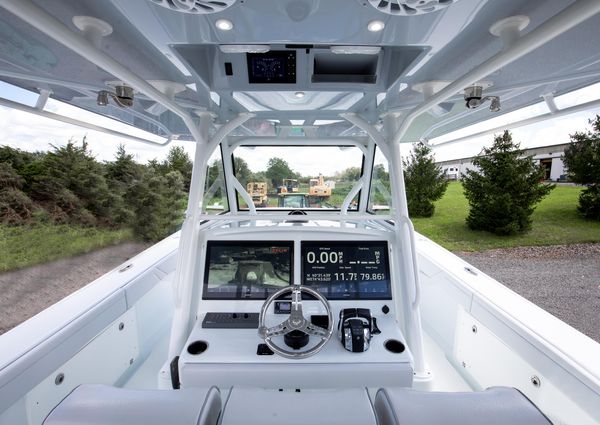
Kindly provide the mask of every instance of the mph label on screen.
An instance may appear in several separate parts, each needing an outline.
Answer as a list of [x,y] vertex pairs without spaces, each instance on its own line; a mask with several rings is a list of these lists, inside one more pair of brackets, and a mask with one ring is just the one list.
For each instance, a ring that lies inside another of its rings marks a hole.
[[302,247],[302,256],[303,284],[314,288],[330,299],[384,299],[391,298],[387,246],[387,242],[362,242],[350,241],[348,242],[303,242]]

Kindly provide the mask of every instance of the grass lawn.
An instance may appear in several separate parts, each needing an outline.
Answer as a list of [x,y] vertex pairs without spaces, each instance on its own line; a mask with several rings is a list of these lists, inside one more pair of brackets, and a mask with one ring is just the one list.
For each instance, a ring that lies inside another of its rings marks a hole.
[[413,222],[416,230],[431,239],[452,251],[480,251],[488,249],[521,246],[566,244],[592,242],[600,242],[600,222],[585,220],[578,215],[576,208],[581,187],[569,186],[558,186],[543,200],[537,206],[532,218],[533,222],[531,231],[523,235],[513,236],[497,236],[490,233],[470,230],[465,223],[465,219],[468,213],[468,204],[463,194],[462,187],[459,182],[451,182],[445,195],[441,200],[437,202],[434,216],[430,218],[414,218]]
[[42,225],[9,227],[0,225],[0,272],[11,270],[76,255],[110,245],[114,245],[134,239],[130,229],[113,230],[92,228],[87,228],[65,225]]

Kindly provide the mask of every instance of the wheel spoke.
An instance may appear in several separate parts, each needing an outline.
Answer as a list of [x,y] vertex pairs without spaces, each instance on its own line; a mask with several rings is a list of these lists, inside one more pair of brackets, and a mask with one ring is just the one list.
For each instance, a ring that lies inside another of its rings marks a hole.
[[272,338],[272,337],[284,335],[288,333],[292,330],[287,319],[285,321],[278,325],[265,329],[264,332],[265,338]]
[[291,317],[298,319],[297,318],[303,317],[302,302],[302,298],[301,291],[295,288],[292,292],[292,296]]
[[327,337],[328,333],[327,329],[325,329],[319,326],[314,325],[310,323],[307,323],[302,330],[304,332],[310,335],[317,336],[323,338]]

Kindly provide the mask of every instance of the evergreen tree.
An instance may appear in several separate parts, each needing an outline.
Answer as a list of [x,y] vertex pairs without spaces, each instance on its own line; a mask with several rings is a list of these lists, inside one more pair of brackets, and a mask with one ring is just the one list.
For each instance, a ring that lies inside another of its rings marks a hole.
[[531,228],[531,216],[537,203],[541,201],[555,186],[539,183],[544,175],[543,170],[535,164],[531,157],[524,157],[524,151],[519,149],[519,145],[513,142],[510,132],[506,131],[500,136],[496,136],[492,147],[483,149],[483,153],[472,161],[480,170],[469,170],[462,179],[463,188],[470,207],[467,219],[467,224],[471,229],[488,231],[500,235],[510,235],[525,232]]
[[578,210],[584,217],[596,220],[600,220],[600,117],[598,114],[594,121],[590,121],[594,130],[583,133],[578,132],[570,136],[571,143],[564,153],[563,160],[567,168],[568,176],[573,182],[588,186],[580,193],[579,200]]
[[184,191],[189,192],[192,174],[193,164],[184,148],[180,146],[174,146],[169,149],[164,165],[166,169],[164,174],[165,176],[172,171],[178,171],[181,175],[183,179]]
[[37,180],[36,192],[40,193],[42,188],[58,207],[68,214],[74,222],[85,225],[96,225],[96,218],[107,224],[115,224],[112,220],[113,204],[109,201],[110,193],[106,180],[104,176],[105,172],[103,165],[97,162],[88,149],[87,143],[84,137],[80,147],[71,140],[63,147],[53,146],[54,150],[47,153],[43,160],[42,173]]
[[442,169],[435,162],[430,148],[420,142],[414,146],[414,150],[411,153],[409,159],[403,162],[404,168],[404,177],[409,215],[415,217],[431,217],[435,210],[434,202],[440,199],[444,194],[447,188],[448,182]]
[[149,161],[148,165],[156,172],[164,176],[173,171],[178,171],[182,176],[184,183],[184,190],[189,193],[189,187],[190,187],[193,165],[193,164],[188,155],[182,147],[178,146],[174,146],[169,149],[166,159],[161,162],[155,159]]
[[133,185],[143,177],[143,167],[135,162],[132,155],[127,153],[123,145],[119,145],[114,161],[105,164],[107,182],[110,192],[106,200],[106,205],[111,211],[111,221],[117,224],[123,224],[130,225],[134,217],[133,208],[131,201],[131,192],[133,189]]
[[131,198],[135,214],[135,218],[133,226],[134,232],[139,238],[149,241],[158,241],[176,230],[182,219],[184,194],[183,189],[183,178],[177,170],[163,176],[150,167],[144,177],[135,183],[131,192]]

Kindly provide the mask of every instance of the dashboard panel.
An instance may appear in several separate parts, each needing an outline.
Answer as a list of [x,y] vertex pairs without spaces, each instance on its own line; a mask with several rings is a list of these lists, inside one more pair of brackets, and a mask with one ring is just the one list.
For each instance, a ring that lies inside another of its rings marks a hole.
[[[358,240],[348,241],[300,241],[299,247],[300,253],[296,266],[300,268],[299,283],[317,290],[329,300],[392,300],[390,270],[387,241]],[[202,295],[203,300],[263,300],[278,290],[294,283],[294,241],[237,241],[213,240],[207,242],[206,258],[204,270],[204,285]],[[303,295],[304,300],[311,297],[307,295]]]

